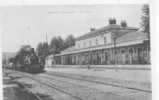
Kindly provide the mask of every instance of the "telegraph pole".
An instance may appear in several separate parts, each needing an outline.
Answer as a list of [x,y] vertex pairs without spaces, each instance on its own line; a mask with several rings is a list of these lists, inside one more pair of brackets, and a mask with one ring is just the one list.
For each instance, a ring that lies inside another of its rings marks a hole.
[[46,34],[46,42],[48,45],[48,40],[47,31]]

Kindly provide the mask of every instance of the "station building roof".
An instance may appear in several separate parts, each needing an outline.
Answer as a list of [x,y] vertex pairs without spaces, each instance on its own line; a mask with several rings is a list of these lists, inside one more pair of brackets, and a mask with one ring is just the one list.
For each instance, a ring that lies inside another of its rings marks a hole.
[[76,41],[81,40],[82,40],[93,37],[103,34],[105,34],[105,32],[111,32],[118,31],[119,34],[119,30],[126,31],[133,31],[131,30],[135,31],[139,29],[132,27],[125,26],[127,27],[122,27],[121,25],[113,24],[109,24],[108,26],[104,26],[104,27],[98,29],[94,29],[94,30],[87,33],[86,34],[76,38]]
[[[138,28],[126,26],[124,27],[120,25],[114,24],[110,24],[108,25],[98,29],[94,29],[84,35],[81,36],[76,38],[76,41],[84,40],[89,38],[96,37],[96,36],[108,33],[112,33],[112,37],[115,38],[116,38],[116,44],[117,48],[119,46],[126,46],[133,45],[141,43],[145,40],[148,40],[146,33],[139,31],[138,32]],[[77,48],[74,46],[68,48],[64,50],[59,54],[57,54],[57,56],[60,55],[70,54],[82,52],[86,52],[87,51],[101,49],[110,48],[114,47],[114,45],[112,42],[111,44],[107,44],[99,45],[83,48]]]
[[[124,46],[134,45],[143,43],[143,41],[148,40],[147,35],[146,33],[139,31],[135,31],[125,32],[125,31],[122,30],[120,31],[121,33],[124,32],[126,33],[124,33],[116,38],[116,45],[117,47]],[[100,49],[113,48],[114,46],[114,45],[112,42],[111,44],[103,45],[92,46],[90,47],[77,49],[75,46],[70,47],[66,49],[59,54],[58,55],[72,54],[75,53],[83,52]]]

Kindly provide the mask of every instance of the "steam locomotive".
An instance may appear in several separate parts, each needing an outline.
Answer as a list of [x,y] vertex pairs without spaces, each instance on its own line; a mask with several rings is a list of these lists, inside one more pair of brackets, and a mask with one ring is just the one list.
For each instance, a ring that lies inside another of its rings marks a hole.
[[13,69],[17,70],[31,73],[35,73],[42,72],[44,68],[45,62],[45,60],[37,56],[35,52],[34,53],[34,48],[28,47],[23,47],[18,53],[14,59],[13,68]]

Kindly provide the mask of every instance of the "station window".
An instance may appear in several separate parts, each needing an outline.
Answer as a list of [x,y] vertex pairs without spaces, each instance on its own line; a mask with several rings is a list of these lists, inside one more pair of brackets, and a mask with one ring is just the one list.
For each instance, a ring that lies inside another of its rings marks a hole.
[[104,35],[104,44],[108,43],[107,42],[107,39]]
[[98,39],[96,37],[96,45],[98,45]]
[[121,53],[124,53],[126,51],[122,50],[121,49]]
[[80,48],[80,43],[78,43],[78,47]]
[[86,47],[86,42],[83,43],[84,47]]
[[133,48],[129,49],[129,53],[133,53],[133,49],[131,49]]
[[89,42],[89,46],[93,45],[92,44],[91,39]]

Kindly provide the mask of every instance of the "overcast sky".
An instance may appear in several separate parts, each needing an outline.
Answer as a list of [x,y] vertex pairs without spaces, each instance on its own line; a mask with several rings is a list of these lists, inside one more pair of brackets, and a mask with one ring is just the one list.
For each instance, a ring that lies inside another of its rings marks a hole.
[[29,44],[34,47],[36,47],[39,42],[45,41],[47,32],[48,37],[49,42],[53,36],[60,36],[64,38],[68,36],[69,34],[73,34],[76,38],[77,37],[86,33],[89,32],[90,27],[92,27],[99,28],[107,25],[108,24],[108,20],[110,17],[114,17],[117,19],[117,23],[119,24],[121,20],[126,20],[128,25],[129,26],[136,27],[140,27],[141,18],[140,20],[142,14],[141,9],[142,5],[92,5],[72,6],[66,5],[68,6],[19,6],[1,7],[0,10],[0,27],[2,34],[2,51],[12,52],[16,52],[20,47],[20,46],[25,44]]

